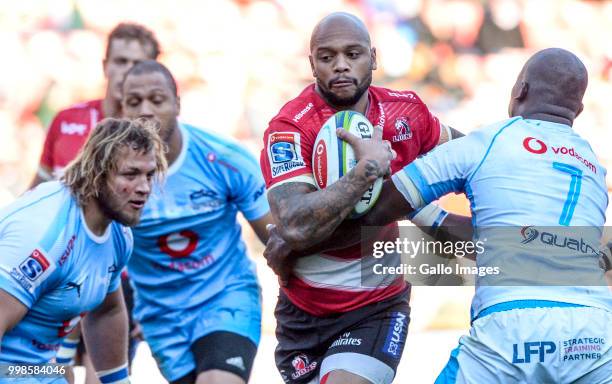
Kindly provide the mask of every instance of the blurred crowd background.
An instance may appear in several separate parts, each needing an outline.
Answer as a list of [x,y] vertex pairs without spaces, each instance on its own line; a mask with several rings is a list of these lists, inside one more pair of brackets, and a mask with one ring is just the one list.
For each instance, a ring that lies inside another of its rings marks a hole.
[[612,1],[540,0],[236,0],[105,0],[0,0],[0,39],[3,51],[0,75],[0,203],[6,203],[24,191],[35,172],[46,128],[55,111],[77,102],[101,97],[105,91],[102,65],[107,33],[120,21],[135,21],[146,25],[155,32],[162,45],[161,61],[171,69],[179,83],[182,100],[182,119],[236,137],[258,153],[262,143],[261,136],[270,118],[312,79],[307,57],[310,33],[317,21],[331,11],[346,10],[359,16],[367,23],[379,55],[379,66],[373,83],[399,89],[413,89],[444,122],[465,132],[505,117],[509,91],[523,62],[534,50],[554,46],[566,48],[576,53],[588,67],[590,78],[583,115],[576,121],[576,130],[592,142],[595,151],[609,169],[612,164],[612,153],[606,143],[612,143],[610,101],[612,97]]
[[[277,111],[312,81],[308,58],[310,32],[318,20],[330,12],[340,10],[352,12],[367,22],[380,64],[374,75],[374,84],[392,88],[415,90],[442,121],[466,133],[478,127],[506,117],[510,90],[523,63],[533,52],[546,47],[563,47],[575,53],[585,62],[590,75],[584,111],[575,124],[576,131],[590,141],[596,154],[609,170],[612,166],[612,111],[612,1],[540,0],[271,0],[0,0],[0,38],[2,53],[0,69],[0,207],[8,203],[27,189],[37,167],[46,129],[56,111],[75,103],[104,96],[102,62],[108,32],[120,21],[136,21],[154,30],[162,46],[161,60],[176,76],[181,96],[182,120],[236,137],[259,156],[263,132]],[[419,344],[419,331],[468,328],[468,301],[474,289],[414,287],[412,305],[415,316],[410,327],[416,344],[409,343],[403,364],[409,364],[412,378],[420,368],[427,379],[438,372],[429,356],[438,355],[440,368],[447,358],[445,346],[440,354],[440,343],[456,344],[456,334],[427,333]],[[272,313],[276,291],[275,278],[260,256],[262,247],[247,233],[264,289],[264,337],[253,377],[277,377],[272,361],[274,319]],[[450,197],[444,203],[453,210],[467,212],[465,200]],[[418,356],[430,359],[420,365]],[[400,367],[399,377],[409,369]],[[154,366],[152,359],[142,367]],[[141,382],[153,382],[146,375]]]

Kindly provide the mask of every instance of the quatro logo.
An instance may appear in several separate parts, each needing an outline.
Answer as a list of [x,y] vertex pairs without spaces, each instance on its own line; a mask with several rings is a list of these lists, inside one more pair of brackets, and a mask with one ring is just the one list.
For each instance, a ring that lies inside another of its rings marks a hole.
[[546,152],[547,148],[546,144],[542,141],[533,137],[528,137],[523,140],[523,145],[526,150],[532,153],[537,154],[542,154]]

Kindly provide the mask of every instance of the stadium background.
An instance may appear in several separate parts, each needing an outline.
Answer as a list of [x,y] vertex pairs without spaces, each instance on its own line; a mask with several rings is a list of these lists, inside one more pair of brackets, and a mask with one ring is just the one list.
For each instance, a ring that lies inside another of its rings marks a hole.
[[[227,0],[81,0],[0,0],[0,37],[2,56],[0,67],[0,206],[7,204],[26,189],[35,173],[47,125],[56,111],[76,102],[102,97],[104,90],[102,63],[107,33],[120,21],[137,21],[154,30],[163,48],[160,61],[167,65],[179,82],[183,120],[237,138],[258,155],[267,123],[283,104],[297,95],[312,79],[307,57],[310,32],[318,20],[329,12],[345,9],[366,21],[378,51],[379,69],[374,72],[374,84],[400,89],[414,89],[441,120],[466,133],[480,126],[506,117],[509,91],[525,59],[536,50],[553,46],[569,49],[581,58],[589,70],[589,86],[585,98],[585,109],[574,125],[577,132],[590,141],[596,154],[608,169],[612,166],[612,113],[609,108],[612,95],[612,1],[538,0],[364,0],[360,1],[320,0],[231,1]],[[414,287],[412,305],[412,316],[408,345],[398,372],[397,382],[429,383],[438,374],[460,334],[468,328],[468,307],[473,288]],[[281,381],[273,364],[274,322],[272,313],[277,289],[274,276],[267,268],[253,234],[245,230],[252,256],[257,262],[264,298],[263,337],[251,383],[276,383]],[[139,350],[134,369],[133,383],[152,383],[161,379],[145,346]],[[466,200],[453,196],[442,203],[456,212],[467,212]]]

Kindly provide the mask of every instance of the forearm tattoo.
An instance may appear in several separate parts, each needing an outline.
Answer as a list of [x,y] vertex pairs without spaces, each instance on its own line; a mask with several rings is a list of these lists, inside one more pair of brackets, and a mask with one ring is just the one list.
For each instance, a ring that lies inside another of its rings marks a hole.
[[281,233],[287,242],[295,249],[304,249],[327,238],[349,214],[355,205],[370,186],[369,178],[380,174],[376,161],[366,163],[366,176],[356,175],[355,169],[353,169],[340,179],[323,190],[317,191],[314,186],[304,183],[287,183],[271,189],[268,194],[271,209]]

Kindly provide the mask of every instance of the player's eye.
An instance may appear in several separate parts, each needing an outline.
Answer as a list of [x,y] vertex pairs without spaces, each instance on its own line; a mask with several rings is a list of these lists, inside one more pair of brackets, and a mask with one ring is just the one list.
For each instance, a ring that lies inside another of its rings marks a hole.
[[332,57],[331,55],[321,55],[320,57],[319,55],[319,60],[324,62],[328,62],[331,61]]
[[152,102],[157,105],[158,105],[164,102],[165,100],[165,98],[161,96],[156,96],[152,98]]
[[360,52],[354,51],[352,51],[347,54],[347,55],[349,58],[354,59],[358,58],[360,56]]
[[127,59],[122,57],[119,57],[114,59],[114,63],[118,65],[126,65],[128,61]]

